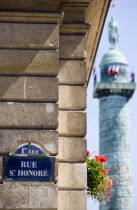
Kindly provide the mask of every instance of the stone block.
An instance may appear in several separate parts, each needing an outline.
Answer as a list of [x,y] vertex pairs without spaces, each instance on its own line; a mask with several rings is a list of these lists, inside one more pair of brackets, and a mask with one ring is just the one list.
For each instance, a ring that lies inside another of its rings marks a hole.
[[34,209],[38,207],[45,208],[43,209],[48,208],[57,208],[57,200],[58,196],[56,195],[58,194],[57,189],[54,184],[47,184],[43,183],[45,184],[39,184],[41,185],[37,184],[37,185],[35,184],[31,186],[31,199],[30,197],[31,204],[30,204],[32,209]]
[[86,147],[87,149],[86,139],[80,138],[73,138],[63,137],[59,137],[59,152],[58,157],[59,161],[72,162],[85,162],[86,160]]
[[59,74],[58,75],[59,79],[59,83],[62,84],[67,84],[74,85],[72,84],[79,85],[84,85],[86,82],[86,63],[87,62],[83,61],[78,60],[80,61],[70,60],[72,61],[64,60],[60,60]]
[[0,183],[3,182],[3,156],[0,156]]
[[1,185],[0,186],[0,196],[1,200],[0,205],[0,209],[26,209],[43,209],[47,210],[50,209],[54,208],[53,209],[57,208],[57,191],[56,187],[53,183],[35,182],[19,182],[9,181],[11,182],[3,181],[5,182]]
[[58,79],[54,77],[28,77],[22,76],[18,77],[0,76],[0,100],[21,101],[27,101],[25,100],[32,101],[57,101],[58,97]]
[[0,129],[0,154],[4,154],[14,150],[19,144],[24,143],[28,141],[33,142],[35,142],[39,144],[47,150],[48,150],[49,154],[57,154],[58,150],[58,136],[57,131],[36,130],[20,130],[12,129],[14,130],[6,129]]
[[[85,12],[80,10],[81,11],[76,11],[77,9],[76,8],[78,7],[73,6],[75,7],[71,7],[71,9],[67,11],[65,11],[64,16],[64,22],[67,23],[72,24],[72,22],[75,23],[80,23],[80,24],[85,22]],[[63,8],[63,11],[67,9],[65,8]],[[75,9],[74,10],[74,11],[71,10]]]
[[60,58],[64,58],[67,59],[65,58],[69,59],[67,58],[74,59],[85,59],[86,57],[86,36],[84,35],[67,35],[61,34],[60,37]]
[[80,163],[74,163],[76,164],[68,163],[59,163],[58,174],[58,188],[61,189],[67,189],[71,190],[76,189],[84,189],[82,190],[86,189],[87,185],[87,175],[86,164]]
[[1,10],[16,11],[20,12],[21,11],[26,11],[41,12],[39,11],[44,12],[50,11],[55,12],[57,10],[58,6],[58,1],[56,0],[48,1],[50,0],[28,0],[30,1],[22,0],[18,0],[20,1],[15,0],[5,1],[6,0],[1,0],[0,9]]
[[3,75],[7,74],[26,75],[54,75],[54,76],[58,74],[58,68],[59,62],[58,51],[54,50],[19,50],[13,49],[15,50],[5,49],[0,49],[0,74]]
[[11,48],[33,48],[37,49],[58,48],[58,42],[59,26],[56,24],[48,24],[32,23],[28,24],[24,23],[8,23],[4,22],[6,23],[0,23],[0,38],[1,36],[0,43],[0,47],[2,48],[6,47]]
[[70,110],[82,110],[86,109],[86,89],[85,87],[77,86],[66,86],[63,85],[59,86],[59,109]]
[[17,128],[15,127],[21,128],[19,127],[26,128],[57,128],[58,123],[57,121],[58,109],[56,104],[52,103],[22,103],[6,102],[8,103],[1,102],[0,105],[0,128]]
[[60,111],[59,114],[59,129],[58,127],[59,135],[62,136],[79,136],[84,137],[86,134],[86,113],[84,112],[74,112]]
[[86,191],[59,191],[58,194],[58,209],[61,210],[87,210],[87,196]]

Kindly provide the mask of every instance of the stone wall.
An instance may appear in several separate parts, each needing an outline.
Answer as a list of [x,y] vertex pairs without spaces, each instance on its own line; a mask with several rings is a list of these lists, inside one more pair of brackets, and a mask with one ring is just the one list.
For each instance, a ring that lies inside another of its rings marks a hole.
[[[58,208],[58,193],[57,180],[58,172],[57,165],[58,143],[58,78],[57,78],[59,70],[59,24],[63,16],[59,13],[47,14],[49,13],[15,12],[6,11],[0,13],[0,87],[0,159],[0,182],[0,209],[43,209],[52,210]],[[3,180],[3,155],[12,151],[20,144],[28,141],[38,143],[44,148],[50,156],[54,156],[56,159],[54,178],[54,182],[24,181],[11,181]],[[4,9],[4,0],[2,5],[0,5],[0,10]],[[11,6],[17,6],[13,0]]]
[[[48,1],[30,1],[28,6],[23,6],[25,2],[21,0],[19,4],[12,0],[9,4],[3,1],[0,7],[1,12],[0,15],[0,83],[0,156],[0,209],[39,209],[52,210],[56,209],[63,210],[86,210],[86,167],[85,163],[86,153],[86,139],[84,138],[86,134],[86,68],[86,33],[88,28],[88,24],[82,23],[77,30],[75,30],[72,23],[67,29],[64,25],[61,26],[63,15],[61,12],[56,12],[58,7],[57,1],[53,1],[51,5]],[[51,156],[55,157],[55,169],[53,182],[25,181],[8,181],[3,178],[3,159],[4,155],[12,151],[20,144],[27,142],[34,142],[40,144],[46,151]],[[69,13],[65,12],[64,20],[70,20]],[[79,19],[73,10],[74,21]],[[84,17],[84,10],[79,18]],[[48,13],[49,11],[54,13]]]

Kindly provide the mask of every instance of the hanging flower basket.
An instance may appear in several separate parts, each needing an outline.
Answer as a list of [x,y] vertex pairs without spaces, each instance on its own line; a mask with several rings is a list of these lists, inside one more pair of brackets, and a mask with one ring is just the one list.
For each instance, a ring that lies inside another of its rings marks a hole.
[[111,193],[110,191],[113,185],[113,179],[109,177],[108,178],[108,174],[109,170],[104,168],[106,166],[107,162],[106,162],[108,158],[100,155],[99,156],[95,156],[92,158],[91,159],[90,153],[91,152],[87,151],[87,157],[86,161],[87,167],[87,192],[88,196],[90,196],[95,199],[104,204],[107,203],[105,202],[110,200],[110,198],[109,197]]

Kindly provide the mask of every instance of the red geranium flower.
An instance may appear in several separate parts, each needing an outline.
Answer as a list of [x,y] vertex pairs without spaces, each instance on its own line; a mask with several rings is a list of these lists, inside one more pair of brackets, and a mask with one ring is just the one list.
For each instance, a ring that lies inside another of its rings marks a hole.
[[108,158],[100,155],[99,156],[95,156],[95,158],[93,158],[101,164],[106,164],[106,162]]
[[105,174],[103,175],[107,175],[109,171],[108,169],[102,169],[102,172]]
[[90,156],[90,151],[86,151],[86,155],[89,156]]

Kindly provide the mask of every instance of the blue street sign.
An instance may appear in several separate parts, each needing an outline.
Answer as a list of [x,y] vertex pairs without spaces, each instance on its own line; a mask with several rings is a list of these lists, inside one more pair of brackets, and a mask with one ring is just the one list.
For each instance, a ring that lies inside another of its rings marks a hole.
[[51,181],[53,180],[54,168],[54,158],[48,157],[36,156],[38,157],[21,156],[23,157],[17,156],[5,156],[4,163],[5,167],[4,173],[4,177],[5,179],[22,180],[29,180],[27,181],[36,180]]

